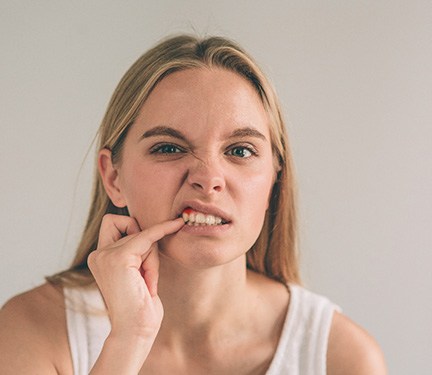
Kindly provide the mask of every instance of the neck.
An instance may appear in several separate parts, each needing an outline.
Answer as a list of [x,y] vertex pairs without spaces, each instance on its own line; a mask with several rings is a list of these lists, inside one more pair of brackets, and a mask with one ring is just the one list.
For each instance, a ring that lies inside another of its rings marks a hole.
[[165,257],[161,257],[159,286],[158,291],[164,307],[164,317],[160,334],[170,340],[175,337],[182,338],[194,336],[204,339],[209,339],[217,333],[227,330],[231,326],[241,326],[247,312],[248,291],[246,266],[244,256],[228,264],[208,269],[194,270],[183,268]]

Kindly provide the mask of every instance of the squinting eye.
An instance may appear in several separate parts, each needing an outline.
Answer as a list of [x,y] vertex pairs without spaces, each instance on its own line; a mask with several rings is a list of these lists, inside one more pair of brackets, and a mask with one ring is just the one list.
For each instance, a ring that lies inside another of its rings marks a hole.
[[235,147],[228,151],[229,154],[240,158],[248,158],[252,156],[253,154],[253,152],[249,149],[247,147],[237,146],[239,147]]
[[153,148],[152,147],[151,153],[169,154],[180,153],[185,152],[177,146],[173,144],[164,144],[162,145],[157,146]]

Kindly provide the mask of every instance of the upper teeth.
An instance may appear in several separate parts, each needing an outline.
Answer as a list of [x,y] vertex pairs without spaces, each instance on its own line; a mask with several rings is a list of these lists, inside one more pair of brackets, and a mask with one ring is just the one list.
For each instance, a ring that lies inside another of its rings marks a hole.
[[192,212],[188,213],[183,211],[182,216],[183,220],[189,225],[218,225],[222,224],[222,218],[210,214],[206,214],[199,212]]

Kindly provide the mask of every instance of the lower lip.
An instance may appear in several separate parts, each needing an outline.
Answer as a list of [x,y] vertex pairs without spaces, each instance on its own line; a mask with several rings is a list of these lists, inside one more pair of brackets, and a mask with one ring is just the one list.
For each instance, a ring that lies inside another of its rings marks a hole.
[[217,225],[197,225],[199,226],[185,224],[180,231],[180,232],[184,232],[189,234],[206,236],[206,235],[210,236],[214,236],[219,234],[223,234],[228,230],[231,228],[231,223],[227,223],[229,224]]

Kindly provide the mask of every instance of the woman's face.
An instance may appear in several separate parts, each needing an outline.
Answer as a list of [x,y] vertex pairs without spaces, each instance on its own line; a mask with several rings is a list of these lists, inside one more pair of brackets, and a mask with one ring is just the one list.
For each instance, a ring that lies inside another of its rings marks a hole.
[[227,263],[244,255],[257,239],[262,227],[275,177],[275,173],[267,114],[256,91],[246,79],[233,72],[218,68],[197,68],[174,73],[166,77],[156,86],[141,109],[138,118],[129,131],[124,144],[121,161],[117,167],[117,184],[123,200],[129,211],[143,229],[166,220],[178,217],[186,210],[195,214],[197,222],[205,220],[207,224],[187,224],[178,232],[161,240],[158,246],[162,254],[188,267],[201,268]]

